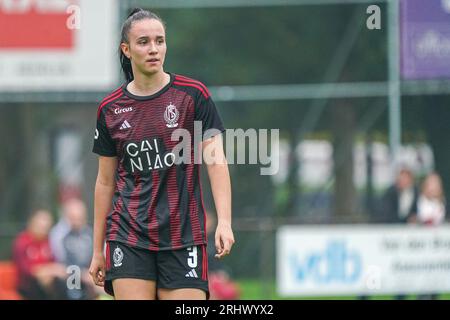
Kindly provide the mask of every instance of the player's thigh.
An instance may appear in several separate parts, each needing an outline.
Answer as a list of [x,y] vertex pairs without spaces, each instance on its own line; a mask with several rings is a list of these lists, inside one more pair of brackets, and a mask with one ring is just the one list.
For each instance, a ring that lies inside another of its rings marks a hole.
[[126,244],[115,242],[107,242],[107,248],[105,290],[109,294],[115,296],[116,299],[148,299],[152,300],[156,298],[156,283],[157,277],[156,254],[147,250],[131,247]]
[[169,289],[161,288],[157,288],[158,299],[163,300],[206,300],[206,293],[205,291],[201,289],[191,288]]
[[156,300],[156,282],[152,280],[148,280],[128,278],[121,278],[112,280],[112,285],[114,290],[115,300]]

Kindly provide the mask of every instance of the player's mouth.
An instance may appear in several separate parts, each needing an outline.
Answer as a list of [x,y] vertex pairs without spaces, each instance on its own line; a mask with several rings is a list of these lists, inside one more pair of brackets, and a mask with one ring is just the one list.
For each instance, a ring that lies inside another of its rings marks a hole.
[[151,59],[147,59],[146,62],[151,64],[155,64],[159,62],[159,59],[153,58]]

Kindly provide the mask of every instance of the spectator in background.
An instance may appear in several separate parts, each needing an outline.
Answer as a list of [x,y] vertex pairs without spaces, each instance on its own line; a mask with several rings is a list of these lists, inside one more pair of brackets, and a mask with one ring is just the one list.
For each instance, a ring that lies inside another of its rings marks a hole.
[[[64,237],[68,234],[70,230],[70,226],[67,218],[68,212],[71,208],[69,200],[62,205],[60,217],[57,223],[51,230],[49,238],[50,240],[50,245],[53,253],[57,262],[64,263],[65,259],[66,259],[64,251],[63,242]],[[69,206],[66,205],[69,204]]]
[[446,206],[443,188],[442,183],[440,176],[436,173],[430,173],[425,179],[422,185],[421,193],[418,200],[417,211],[417,215],[415,219],[417,223],[429,225],[439,225],[443,223],[445,219],[446,212]]
[[414,176],[411,170],[405,167],[403,167],[398,173],[395,184],[388,189],[382,198],[381,209],[379,220],[384,223],[407,223],[410,218],[416,215],[417,211],[418,190],[415,185]]
[[[438,226],[444,222],[446,213],[444,192],[440,176],[434,172],[427,175],[422,184],[421,193],[418,199],[417,210],[417,215],[411,217],[410,222],[416,223],[421,225]],[[431,294],[422,294],[418,295],[418,299],[424,300],[433,299],[433,300],[437,298],[439,294],[433,293]]]
[[13,259],[18,271],[18,292],[26,299],[40,300],[47,299],[66,299],[66,285],[65,281],[67,274],[64,266],[55,262],[54,257],[51,251],[48,239],[49,232],[53,222],[51,214],[45,210],[38,210],[32,214],[28,221],[27,229],[18,235],[13,245]]
[[[401,223],[405,224],[410,222],[416,214],[417,212],[418,189],[415,184],[415,179],[412,171],[406,167],[402,167],[398,172],[395,182],[392,186],[388,188],[382,198],[379,214],[377,218],[377,222],[386,223]],[[399,294],[394,297],[398,300],[403,300],[406,296],[403,294]],[[360,296],[360,299],[367,299],[367,296]]]
[[75,199],[71,199],[64,204],[64,220],[68,223],[69,229],[62,241],[63,254],[64,258],[64,264],[67,266],[77,266],[81,272],[81,288],[68,289],[68,297],[75,300],[84,299],[95,299],[98,295],[95,288],[88,271],[92,256],[92,250],[93,242],[92,229],[87,222],[87,209],[85,205],[81,200]]

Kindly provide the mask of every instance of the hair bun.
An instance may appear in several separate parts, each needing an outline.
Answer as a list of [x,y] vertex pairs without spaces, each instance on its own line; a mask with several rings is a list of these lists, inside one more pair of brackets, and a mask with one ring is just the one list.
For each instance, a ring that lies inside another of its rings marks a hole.
[[144,9],[140,8],[134,8],[128,16],[127,18],[128,18],[139,12],[144,11],[145,11]]

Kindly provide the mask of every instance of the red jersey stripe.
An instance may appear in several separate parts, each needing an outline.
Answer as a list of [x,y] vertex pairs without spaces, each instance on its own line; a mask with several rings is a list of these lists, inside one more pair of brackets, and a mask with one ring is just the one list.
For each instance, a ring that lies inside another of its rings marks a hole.
[[203,245],[202,247],[202,280],[205,280],[205,257],[204,253],[205,253],[203,249]]
[[176,172],[174,167],[170,168],[168,173],[167,190],[169,209],[170,231],[171,242],[173,248],[179,248],[182,246],[181,235],[180,207],[179,205],[180,201],[180,197],[178,191],[176,179]]
[[204,91],[202,87],[196,84],[192,83],[176,81],[174,81],[173,84],[183,86],[188,86],[196,88],[200,91],[201,91],[203,95],[205,98],[206,99],[210,97],[210,95]]
[[206,249],[206,245],[204,245],[202,246],[203,256],[203,266],[202,275],[202,279],[206,281],[207,280],[208,270],[208,258]]
[[186,79],[180,78],[175,77],[175,80],[173,81],[185,83],[194,84],[199,87],[203,89],[201,90],[204,95],[208,97],[211,96],[208,89],[204,84],[198,81]]
[[101,106],[103,103],[104,102],[110,98],[118,93],[122,88],[123,87],[120,87],[114,90],[114,91],[104,98],[102,100],[100,103]]
[[99,117],[102,109],[105,105],[118,98],[123,95],[123,92],[120,91],[113,95],[108,97],[108,98],[103,100],[98,109],[97,116],[98,117]]
[[[203,242],[202,235],[202,230],[200,223],[199,214],[201,210],[199,207],[195,198],[194,189],[194,182],[192,178],[187,181],[187,189],[189,201],[188,204],[189,211],[189,215],[191,222],[191,226],[193,239],[195,244],[199,244]],[[193,177],[195,173],[194,171],[195,167],[191,165],[186,168],[186,174]],[[191,159],[194,155],[192,149],[191,154]]]
[[205,85],[201,82],[184,76],[178,75],[176,75],[175,80],[184,81],[184,82],[188,82],[200,85],[205,91],[206,92],[209,94],[209,91]]
[[207,241],[206,222],[206,212],[205,208],[203,195],[202,188],[200,170],[200,165],[197,165],[197,180],[199,185],[201,201],[201,210],[203,213],[204,227],[205,233],[204,231],[204,236],[205,244]]
[[106,243],[106,270],[109,271],[111,267],[110,264],[110,246],[108,240]]
[[[140,200],[139,196],[136,199],[132,199],[128,204],[128,211],[130,218],[130,227],[127,240],[129,245],[133,247],[137,245],[138,239],[137,233],[139,232],[139,227],[136,222],[138,217],[138,212]],[[136,187],[134,191],[138,196],[141,192],[142,187],[142,183],[140,180],[140,176],[136,175],[135,178],[135,183]]]
[[102,100],[105,100],[114,95],[122,89],[122,86],[119,87],[114,90],[107,96]]
[[[120,218],[119,213],[122,212],[123,208],[124,208],[122,195],[121,197],[120,195],[117,200],[116,205],[113,211],[112,216],[112,221],[111,228],[109,231],[109,239],[113,241],[115,241],[117,238],[119,232],[120,222]],[[117,182],[116,184],[119,194],[122,194],[123,190],[125,187],[125,183],[122,177]]]
[[107,100],[103,100],[98,109],[97,116],[98,119],[100,116],[101,111],[104,106],[113,101],[117,99],[123,95],[123,92],[121,91],[119,92],[118,92],[114,95],[110,96]]
[[158,250],[159,244],[158,225],[156,209],[157,201],[157,197],[159,190],[159,173],[156,171],[152,171],[152,183],[154,187],[152,188],[151,197],[148,215],[149,215],[148,231],[148,235],[150,240],[150,250],[154,249]]

